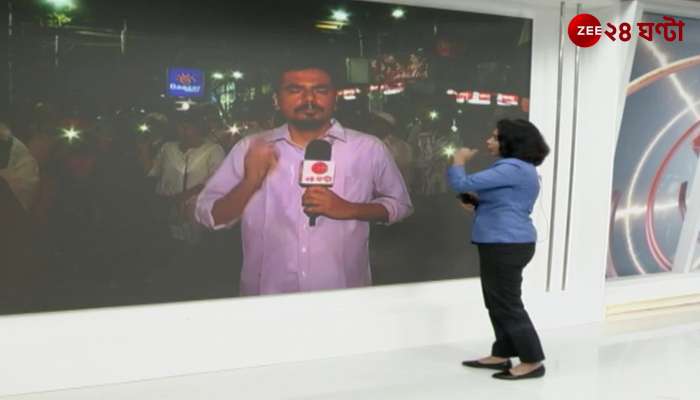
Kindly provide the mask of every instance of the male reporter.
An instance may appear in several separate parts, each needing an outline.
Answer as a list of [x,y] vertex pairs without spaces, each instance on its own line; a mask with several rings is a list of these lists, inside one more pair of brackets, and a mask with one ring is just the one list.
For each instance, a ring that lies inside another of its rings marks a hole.
[[[311,62],[302,61],[287,67],[281,75],[276,94],[276,104],[287,123],[275,129],[245,138],[235,146],[220,168],[208,182],[197,201],[196,216],[201,223],[213,229],[228,227],[241,220],[243,246],[243,266],[241,274],[241,295],[282,293],[366,286],[371,284],[368,243],[370,221],[394,223],[410,215],[413,209],[406,186],[391,155],[382,142],[370,135],[344,128],[332,118],[335,108],[336,92],[330,69]],[[300,174],[306,146],[316,138],[330,142],[335,170],[332,187],[313,186],[307,188],[300,185]],[[310,215],[317,215],[314,227],[310,225]]]

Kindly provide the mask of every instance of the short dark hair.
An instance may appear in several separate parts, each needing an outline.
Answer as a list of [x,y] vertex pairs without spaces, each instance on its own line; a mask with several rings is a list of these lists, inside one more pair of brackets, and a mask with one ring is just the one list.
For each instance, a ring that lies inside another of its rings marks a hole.
[[502,119],[497,122],[497,138],[499,142],[500,150],[500,155],[505,158],[516,158],[538,166],[542,163],[551,150],[537,127],[529,121],[522,119]]
[[338,66],[334,63],[323,58],[315,54],[304,53],[302,54],[291,55],[285,58],[276,69],[276,83],[275,88],[280,90],[284,74],[291,71],[299,71],[303,70],[316,69],[324,71],[329,75],[332,85],[337,88],[342,85]]
[[173,127],[176,127],[181,124],[191,125],[199,130],[202,135],[207,133],[208,128],[203,110],[199,108],[193,108],[185,111],[177,111],[172,114]]

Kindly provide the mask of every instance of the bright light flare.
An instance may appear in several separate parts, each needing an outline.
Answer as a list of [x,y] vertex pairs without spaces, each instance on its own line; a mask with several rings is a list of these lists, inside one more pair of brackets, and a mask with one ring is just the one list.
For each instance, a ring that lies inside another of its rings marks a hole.
[[67,129],[63,129],[63,137],[67,139],[69,142],[73,142],[75,140],[79,139],[80,137],[81,132],[73,127],[72,125],[71,127]]
[[456,148],[453,146],[447,146],[443,148],[443,154],[448,157],[452,157],[455,153],[456,152]]

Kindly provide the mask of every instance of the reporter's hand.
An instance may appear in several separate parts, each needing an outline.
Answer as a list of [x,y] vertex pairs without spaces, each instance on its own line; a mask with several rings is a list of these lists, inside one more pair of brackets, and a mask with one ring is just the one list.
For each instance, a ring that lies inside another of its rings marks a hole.
[[278,156],[276,151],[274,145],[261,141],[252,143],[246,154],[244,163],[245,167],[245,174],[244,179],[256,188],[260,187],[268,173],[273,169],[277,162]]
[[306,213],[324,216],[334,219],[343,220],[352,219],[354,209],[352,203],[343,199],[327,187],[313,186],[306,189],[302,197],[302,204]]

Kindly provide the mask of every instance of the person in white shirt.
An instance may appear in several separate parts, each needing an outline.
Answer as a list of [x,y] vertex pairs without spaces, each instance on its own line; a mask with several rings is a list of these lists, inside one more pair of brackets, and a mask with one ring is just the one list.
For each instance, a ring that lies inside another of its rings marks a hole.
[[396,134],[398,129],[397,122],[394,116],[385,112],[376,111],[371,113],[369,122],[368,133],[372,134],[379,138],[387,147],[391,153],[399,169],[407,187],[411,188],[413,177],[413,151],[409,143]]
[[174,121],[179,139],[175,142],[168,142],[163,145],[154,159],[146,159],[145,165],[149,176],[157,178],[156,193],[166,199],[166,203],[169,208],[169,225],[171,236],[175,239],[191,244],[195,244],[199,242],[203,228],[195,222],[193,217],[194,201],[208,179],[214,173],[225,158],[225,153],[221,146],[205,138],[207,129],[203,118],[199,118],[199,113],[188,111],[175,116]]
[[34,202],[39,182],[39,167],[37,162],[25,145],[13,135],[7,124],[0,122],[0,178],[6,182],[18,200],[26,211],[30,210]]

